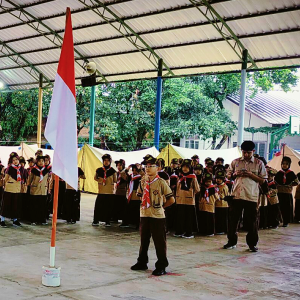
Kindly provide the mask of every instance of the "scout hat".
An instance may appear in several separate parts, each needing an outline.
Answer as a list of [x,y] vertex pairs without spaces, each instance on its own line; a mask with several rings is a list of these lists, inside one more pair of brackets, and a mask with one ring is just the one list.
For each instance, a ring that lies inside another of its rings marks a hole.
[[291,161],[292,162],[290,157],[285,156],[282,158],[282,162],[280,163],[286,162],[290,165],[291,165]]
[[206,164],[208,167],[209,165],[212,166],[214,165],[214,161],[210,159],[210,160],[207,161]]
[[160,168],[164,168],[165,164],[165,160],[162,158],[160,158],[156,160],[156,165],[162,167]]
[[255,145],[254,142],[247,140],[248,141],[244,141],[241,145],[241,150],[248,151],[253,151],[255,149]]
[[39,155],[36,157],[36,162],[37,162],[42,159],[45,160],[45,156]]
[[192,160],[197,159],[199,159],[199,156],[195,154],[195,156],[194,154],[191,158]]
[[213,180],[213,175],[209,173],[205,173],[202,180],[203,182],[204,183],[209,180]]
[[173,158],[171,161],[172,164],[179,164],[179,162],[178,158]]
[[190,159],[184,159],[182,162],[181,167],[184,166],[192,167],[191,166],[192,160]]
[[224,160],[222,157],[218,157],[216,160],[216,162],[222,162],[223,164]]
[[215,174],[215,178],[218,179],[216,178],[225,179],[226,175],[224,171],[220,170],[218,170]]
[[104,154],[102,157],[102,161],[106,160],[104,159],[110,159],[108,160],[112,161],[112,159],[110,155],[111,154]]
[[27,161],[28,163],[33,162],[34,164],[35,161],[33,157],[30,157]]
[[198,165],[194,166],[194,170],[203,170],[203,165],[201,164],[196,164]]
[[26,164],[25,158],[22,156],[19,157],[19,162],[22,163]]
[[50,162],[51,160],[51,159],[50,155],[46,154],[44,157],[48,159]]
[[19,157],[17,153],[16,152],[12,152],[9,157],[8,163],[11,164],[12,164],[13,157],[14,159],[16,157],[19,161]]
[[221,165],[214,165],[213,170],[213,172],[214,174],[219,171],[225,172],[225,166]]
[[212,159],[209,157],[208,156],[205,160],[205,164],[206,163]]
[[120,165],[125,166],[125,160],[121,159],[116,161],[115,160],[115,165],[122,164]]
[[156,157],[155,159],[152,155],[148,154],[144,157],[143,158],[143,162],[142,160],[141,164],[145,165],[149,163],[154,164],[156,163]]
[[39,156],[43,155],[43,151],[40,149],[36,151],[35,156]]

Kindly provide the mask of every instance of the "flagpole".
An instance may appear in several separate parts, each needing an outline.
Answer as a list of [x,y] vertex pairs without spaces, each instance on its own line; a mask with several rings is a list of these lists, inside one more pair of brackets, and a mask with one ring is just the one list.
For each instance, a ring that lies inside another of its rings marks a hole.
[[51,237],[50,256],[50,262],[49,266],[51,267],[55,267],[55,250],[56,238],[56,234],[57,214],[58,203],[59,183],[59,178],[56,174],[55,177],[54,193],[53,204],[53,208],[52,227]]

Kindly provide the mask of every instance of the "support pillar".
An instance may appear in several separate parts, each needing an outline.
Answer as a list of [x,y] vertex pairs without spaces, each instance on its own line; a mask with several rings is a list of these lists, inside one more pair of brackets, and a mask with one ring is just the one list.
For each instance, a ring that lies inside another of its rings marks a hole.
[[157,86],[156,105],[155,117],[155,121],[154,140],[154,145],[158,151],[159,149],[159,139],[160,127],[161,107],[162,87],[162,72],[163,60],[160,58],[158,61],[158,67]]
[[90,113],[90,120],[89,137],[89,145],[92,146],[93,146],[94,142],[94,131],[95,113],[95,106],[96,90],[95,92],[96,86],[92,86],[91,89]]
[[39,148],[41,148],[41,144],[42,126],[42,109],[43,103],[42,105],[43,89],[42,91],[43,83],[43,74],[39,74],[39,82],[38,99],[38,118],[37,135],[37,144]]
[[246,72],[247,68],[247,64],[248,50],[246,49],[244,50],[243,51],[243,58],[241,76],[241,81],[240,98],[239,109],[238,128],[238,136],[237,143],[238,147],[240,147],[243,141],[244,129],[244,122],[245,108],[246,88],[246,84],[247,74]]

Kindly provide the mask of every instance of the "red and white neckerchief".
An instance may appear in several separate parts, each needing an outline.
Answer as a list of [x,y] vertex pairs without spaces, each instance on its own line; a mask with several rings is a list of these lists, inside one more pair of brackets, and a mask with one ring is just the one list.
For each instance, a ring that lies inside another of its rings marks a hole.
[[28,175],[30,175],[32,170],[34,167],[30,167],[26,170],[28,171]]
[[20,164],[16,166],[17,165],[11,164],[12,167],[17,170],[17,181],[21,181],[22,180],[20,170],[21,165]]
[[270,181],[269,180],[268,185],[269,187],[273,185],[277,185],[276,184],[274,180]]
[[43,178],[44,178],[43,173],[43,169],[44,171],[45,167],[44,165],[42,169],[40,169],[36,166],[33,167],[40,172],[40,176],[39,183],[42,182]]
[[119,170],[117,173],[117,180],[116,187],[118,188],[119,185],[121,180],[121,173]]
[[156,177],[150,182],[151,181],[147,181],[146,187],[144,188],[142,200],[142,209],[145,209],[150,207],[151,206],[150,193],[150,185],[160,178],[157,174]]
[[135,175],[135,177],[132,173],[131,178],[131,180],[129,185],[128,194],[128,203],[131,199],[132,193],[133,193],[134,181],[142,177],[140,176],[142,175]]
[[112,167],[110,167],[107,169],[106,170],[104,166],[103,168],[104,172],[103,183],[104,187],[105,186],[107,177],[106,172],[107,174],[107,171]]
[[189,178],[196,178],[196,175],[194,174],[190,174],[186,176],[182,175],[182,176],[179,180],[181,183],[184,179],[185,185],[187,187],[186,179]]
[[287,171],[281,170],[279,171],[282,172],[283,172],[283,184],[287,183],[286,182],[286,175],[291,172],[292,172],[289,168]]
[[207,202],[209,202],[209,189],[211,188],[215,188],[215,187],[212,183],[208,188],[207,186],[204,194],[204,197]]
[[174,172],[170,177],[170,179],[177,178],[179,177],[176,175],[175,170]]
[[219,197],[220,195],[220,187],[222,187],[226,184],[224,182],[219,185],[217,184],[216,183],[215,190],[217,193]]

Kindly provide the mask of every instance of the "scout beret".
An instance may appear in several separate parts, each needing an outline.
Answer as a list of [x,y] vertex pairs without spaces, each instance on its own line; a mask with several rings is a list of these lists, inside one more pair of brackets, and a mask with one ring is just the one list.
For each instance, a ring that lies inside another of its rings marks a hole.
[[17,153],[16,152],[12,152],[10,155],[10,158],[13,159],[15,157],[19,159],[19,157]]
[[112,159],[110,155],[111,154],[104,154],[102,157],[102,161],[105,159],[110,159],[108,160],[112,161]]
[[199,159],[199,156],[195,154],[195,155],[192,156],[191,159]]
[[205,163],[208,161],[212,160],[210,159],[212,158],[208,157],[205,159]]
[[205,173],[203,177],[203,182],[205,182],[209,180],[213,180],[213,175],[210,173]]
[[36,151],[35,156],[43,155],[43,151],[40,149]]
[[218,157],[216,160],[216,162],[221,161],[219,162],[224,162],[224,159],[222,157]]
[[141,164],[145,165],[149,163],[154,164],[156,163],[156,157],[155,159],[152,155],[148,154],[144,157],[143,158],[143,162],[142,160]]
[[215,174],[215,178],[219,178],[224,179],[226,176],[225,172],[221,170],[218,170]]
[[116,161],[115,160],[115,165],[121,164],[121,165],[125,166],[125,160],[121,159]]
[[247,140],[248,141],[244,141],[241,145],[241,150],[248,151],[253,151],[255,149],[255,145],[254,142]]
[[209,160],[206,162],[207,166],[212,165],[213,166],[214,165],[214,161],[213,160]]
[[33,157],[30,157],[27,161],[28,163],[32,162],[36,162],[35,161]]
[[22,156],[19,157],[19,162],[22,163],[24,163],[25,165],[26,162],[24,157]]
[[194,170],[203,170],[203,165],[201,164],[196,164],[198,165],[194,166]]
[[39,155],[36,157],[36,161],[38,161],[42,159],[45,160],[45,156]]
[[190,159],[184,159],[182,162],[181,166],[186,166],[191,167],[192,160]]
[[172,164],[178,164],[179,162],[178,158],[173,158],[171,161]]

